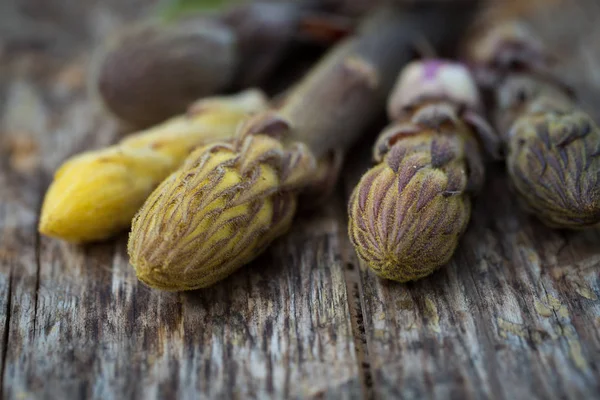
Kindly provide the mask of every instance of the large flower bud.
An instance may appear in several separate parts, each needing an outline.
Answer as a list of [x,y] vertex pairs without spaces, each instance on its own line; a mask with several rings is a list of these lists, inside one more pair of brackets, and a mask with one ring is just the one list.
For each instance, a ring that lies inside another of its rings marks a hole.
[[365,174],[354,191],[349,204],[349,233],[359,256],[381,277],[402,282],[413,280],[426,276],[449,261],[469,221],[471,209],[470,190],[476,190],[481,183],[483,168],[477,143],[472,139],[470,128],[459,120],[449,120],[445,121],[443,133],[439,135],[434,127],[423,124],[413,125],[411,130],[397,131],[397,127],[391,127],[396,144],[385,154],[383,161]]
[[475,135],[479,131],[486,131],[485,137],[489,136],[490,129],[472,110],[479,107],[479,99],[471,77],[465,68],[456,64],[435,62],[410,64],[400,77],[395,93],[390,97],[389,112],[400,119],[382,133],[375,147],[375,160],[379,163],[362,177],[349,201],[349,234],[359,256],[378,276],[401,282],[422,278],[449,261],[469,221],[471,209],[471,196],[482,184],[484,173],[481,151]]
[[134,220],[128,246],[130,258],[139,279],[155,288],[173,291],[190,290],[209,286],[227,276],[262,252],[273,240],[283,234],[290,226],[297,207],[297,190],[307,185],[315,171],[317,163],[309,149],[303,144],[295,142],[285,144],[281,139],[290,129],[287,122],[270,113],[251,120],[243,127],[239,140],[232,144],[213,144],[197,150],[188,159],[183,167],[168,178],[153,192]]

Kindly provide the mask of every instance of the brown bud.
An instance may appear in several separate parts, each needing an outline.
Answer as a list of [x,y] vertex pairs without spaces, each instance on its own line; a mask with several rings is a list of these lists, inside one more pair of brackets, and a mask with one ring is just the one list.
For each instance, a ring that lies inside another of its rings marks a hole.
[[229,27],[221,23],[205,18],[196,18],[173,23],[147,22],[131,28],[116,36],[100,56],[99,63],[95,68],[94,87],[107,109],[120,119],[137,127],[146,127],[160,122],[173,115],[183,112],[189,104],[201,97],[211,95],[227,87],[233,79],[237,66],[237,39]]
[[[314,6],[305,7],[292,2],[284,3],[257,2],[245,5],[237,5],[214,14],[186,14],[168,22],[146,22],[128,29],[110,43],[99,61],[94,84],[107,108],[124,121],[140,126],[155,124],[173,115],[184,111],[187,105],[198,98],[233,88],[244,88],[252,86],[264,86],[264,81],[281,61],[297,37],[301,21],[307,17]],[[311,43],[319,39],[308,34]]]

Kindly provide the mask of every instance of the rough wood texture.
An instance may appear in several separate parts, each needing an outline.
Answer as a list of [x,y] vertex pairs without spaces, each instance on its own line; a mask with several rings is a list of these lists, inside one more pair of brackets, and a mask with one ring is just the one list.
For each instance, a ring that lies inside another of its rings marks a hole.
[[[28,32],[3,28],[15,34],[4,36],[2,64],[2,142],[0,172],[0,324],[2,367],[2,394],[7,398],[184,398],[211,397],[216,398],[313,397],[352,398],[361,396],[361,381],[355,354],[343,271],[339,258],[339,223],[327,211],[300,224],[269,253],[244,271],[209,290],[179,295],[152,291],[138,282],[126,259],[125,235],[115,241],[84,247],[73,246],[36,235],[37,214],[44,191],[56,166],[71,153],[115,142],[119,134],[114,124],[98,111],[98,105],[86,98],[85,75],[90,59],[85,44],[99,38],[124,21],[121,7],[114,4],[74,10],[66,17],[50,5],[40,18],[47,18],[48,26],[63,24],[72,28],[68,42],[57,29],[57,38],[38,37],[35,28]],[[21,18],[27,27],[41,23],[19,2],[4,15]],[[74,26],[62,18],[84,19],[88,23]],[[56,18],[46,13],[52,11],[62,15]],[[339,202],[329,209],[341,209]]]
[[[77,96],[62,110],[54,110],[58,120],[56,128],[37,134],[29,116],[44,114],[44,102],[34,83],[10,83],[9,95],[21,98],[18,105],[6,104],[4,131],[7,140],[17,141],[16,133],[30,135],[52,151],[40,150],[50,166],[39,165],[20,171],[15,157],[26,157],[12,148],[3,150],[6,162],[2,167],[2,247],[1,282],[6,288],[2,302],[2,326],[9,328],[4,333],[3,394],[9,398],[33,397],[52,398],[195,398],[200,395],[218,398],[310,397],[320,395],[344,398],[360,397],[361,387],[346,297],[346,287],[338,250],[339,224],[330,211],[341,208],[339,201],[320,214],[300,224],[269,253],[235,276],[209,290],[178,295],[153,291],[139,283],[127,261],[124,237],[102,244],[80,247],[37,236],[35,232],[37,209],[50,172],[64,155],[51,155],[59,149],[50,141],[73,140],[88,146],[96,146],[115,136],[113,126],[94,114],[92,105],[76,106]],[[15,120],[21,125],[19,131],[8,129]]]
[[[600,232],[570,233],[549,230],[521,212],[508,190],[502,166],[494,166],[485,192],[477,200],[472,223],[452,263],[429,278],[406,286],[382,281],[358,264],[345,233],[345,201],[340,193],[319,213],[303,217],[291,233],[250,266],[212,289],[178,295],[153,291],[138,283],[125,255],[125,236],[102,244],[80,247],[37,236],[36,227],[41,199],[56,166],[70,154],[114,142],[121,134],[84,90],[91,55],[87,46],[143,10],[151,1],[105,1],[13,0],[0,2],[0,338],[0,382],[2,398],[274,398],[418,398],[579,399],[600,397]],[[347,194],[369,162],[372,138],[362,143],[349,159],[342,190]],[[590,76],[594,65],[579,64]]]
[[[366,351],[375,395],[382,397],[424,398],[583,399],[600,398],[600,230],[573,232],[551,230],[521,210],[510,190],[509,183],[502,165],[489,166],[486,188],[476,201],[470,226],[451,263],[425,280],[405,285],[381,281],[363,266],[356,277],[363,307]],[[600,37],[592,22],[600,13],[600,6],[592,1],[582,0],[576,4],[565,2],[553,11],[531,16],[539,33],[558,57],[556,68],[564,79],[575,87],[583,106],[598,120],[600,107],[597,73],[600,60],[597,50]],[[349,194],[369,162],[348,167],[345,192]],[[356,258],[351,250],[343,254],[356,265]],[[355,159],[366,160],[370,155],[365,150]]]
[[[383,398],[429,398],[570,399],[597,398],[600,394],[598,378],[600,347],[600,304],[599,300],[600,232],[571,233],[552,231],[521,212],[507,188],[507,181],[500,166],[489,173],[490,181],[484,194],[478,199],[469,229],[451,263],[427,279],[404,285],[382,281],[364,267],[360,268],[360,294],[363,307],[367,349],[375,393]],[[349,179],[349,187],[353,186],[357,179]]]
[[18,141],[16,134],[30,135],[35,143],[44,143],[40,152],[49,165],[32,166],[20,173],[17,150],[3,148],[2,183],[2,210],[0,225],[2,233],[0,281],[5,289],[2,293],[3,359],[3,393],[8,398],[34,397],[49,398],[195,398],[199,395],[221,398],[308,397],[319,395],[346,398],[360,396],[361,386],[347,306],[345,281],[338,253],[339,223],[326,213],[299,224],[289,236],[274,247],[273,251],[236,276],[209,290],[179,295],[152,291],[139,283],[127,261],[124,237],[107,243],[84,247],[71,246],[58,241],[38,237],[35,230],[40,199],[56,162],[75,149],[69,146],[59,150],[68,141],[75,147],[97,146],[115,137],[114,127],[95,114],[90,104],[76,105],[80,96],[74,96],[64,108],[52,110],[58,121],[55,128],[45,124],[38,134],[30,123],[32,115],[50,114],[36,84],[24,81],[9,83],[9,97],[26,97],[18,105],[6,104],[5,127],[15,118],[22,124],[20,131],[4,130],[7,140]]

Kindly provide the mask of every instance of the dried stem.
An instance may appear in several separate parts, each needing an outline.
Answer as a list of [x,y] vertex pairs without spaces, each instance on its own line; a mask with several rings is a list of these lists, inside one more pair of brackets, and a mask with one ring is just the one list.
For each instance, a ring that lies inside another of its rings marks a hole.
[[374,12],[370,20],[362,26],[360,40],[351,39],[340,45],[295,89],[294,93],[282,107],[279,114],[290,123],[292,130],[288,140],[296,140],[307,144],[317,157],[332,149],[347,148],[381,110],[398,71],[402,65],[409,61],[413,53],[413,45],[424,36],[435,46],[455,40],[460,32],[460,22],[470,14],[460,7],[456,8],[437,5],[424,6],[412,11],[383,7]]

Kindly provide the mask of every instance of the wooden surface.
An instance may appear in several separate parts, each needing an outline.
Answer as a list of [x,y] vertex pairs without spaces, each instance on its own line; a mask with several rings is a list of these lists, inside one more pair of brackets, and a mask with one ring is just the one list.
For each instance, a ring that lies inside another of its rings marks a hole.
[[3,398],[111,399],[134,398],[294,398],[585,399],[600,398],[600,233],[596,231],[573,233],[549,230],[520,211],[508,189],[501,165],[492,167],[485,192],[478,198],[470,227],[452,263],[429,278],[406,286],[380,280],[358,263],[346,236],[345,198],[369,163],[369,138],[352,155],[337,196],[320,212],[302,217],[291,232],[251,265],[211,289],[183,294],[160,293],[139,283],[127,261],[124,235],[114,241],[88,246],[73,246],[36,234],[39,206],[54,169],[68,156],[83,149],[100,147],[115,141],[121,133],[86,94],[86,74],[90,60],[89,46],[145,9],[147,1],[86,1],[89,7],[64,5],[85,2],[10,0],[0,2],[0,284],[0,383]]

